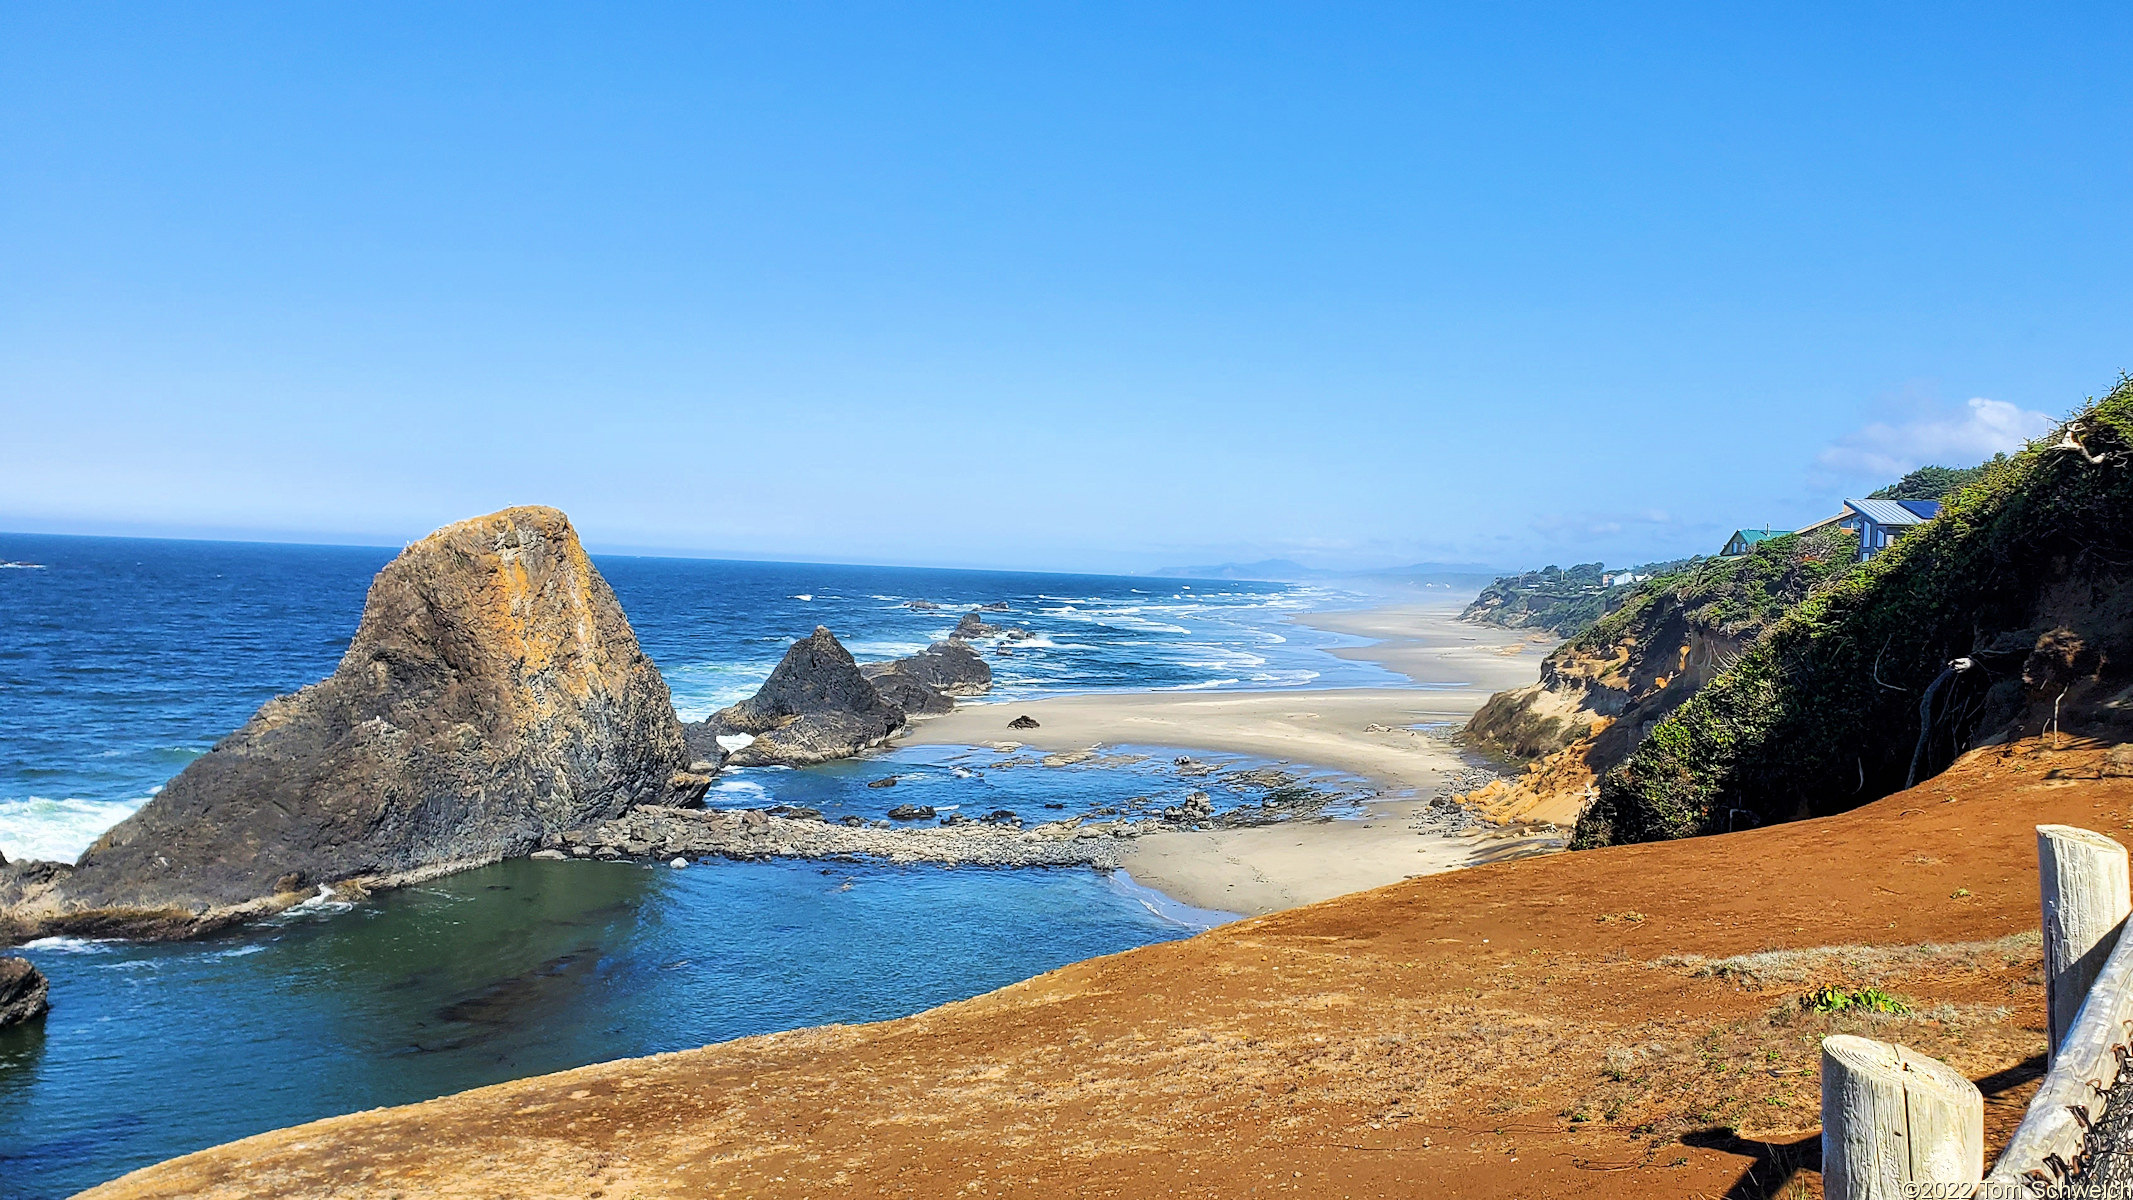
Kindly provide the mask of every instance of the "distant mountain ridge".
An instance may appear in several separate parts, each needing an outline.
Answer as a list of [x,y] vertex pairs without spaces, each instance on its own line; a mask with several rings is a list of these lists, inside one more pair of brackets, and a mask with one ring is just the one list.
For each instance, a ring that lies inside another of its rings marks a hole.
[[1269,559],[1253,562],[1164,568],[1149,572],[1150,576],[1169,578],[1276,582],[1297,582],[1360,578],[1485,585],[1501,574],[1500,569],[1479,563],[1422,562],[1406,566],[1360,570],[1337,570],[1308,567],[1288,559]]

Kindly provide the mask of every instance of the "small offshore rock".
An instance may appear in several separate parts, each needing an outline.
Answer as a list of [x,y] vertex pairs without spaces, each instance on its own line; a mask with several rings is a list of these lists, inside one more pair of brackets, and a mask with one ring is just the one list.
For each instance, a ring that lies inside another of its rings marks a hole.
[[48,994],[49,988],[45,977],[27,960],[17,957],[0,958],[0,1029],[39,1018],[49,1010]]
[[1007,612],[1011,610],[1008,603],[1004,601],[996,601],[978,606],[975,611],[990,612]]
[[897,783],[897,777],[891,776],[869,782],[866,786],[871,789],[878,789],[894,787]]
[[547,848],[533,852],[529,857],[536,860],[553,861],[566,860],[569,856],[564,850],[553,848]]
[[905,603],[904,608],[916,611],[938,611],[940,606],[932,602],[923,600],[912,600]]
[[676,856],[668,865],[674,869],[684,869],[689,865],[686,858]]
[[932,806],[909,804],[900,804],[888,810],[887,816],[893,820],[904,821],[927,820],[936,817],[936,811]]
[[1039,722],[1026,714],[1015,718],[1008,723],[1008,728],[1018,730],[1028,730],[1040,728]]
[[905,711],[882,696],[830,630],[818,626],[810,636],[797,640],[755,695],[686,728],[692,748],[743,734],[751,739],[731,752],[727,760],[736,766],[809,765],[852,755],[882,743],[905,724]]

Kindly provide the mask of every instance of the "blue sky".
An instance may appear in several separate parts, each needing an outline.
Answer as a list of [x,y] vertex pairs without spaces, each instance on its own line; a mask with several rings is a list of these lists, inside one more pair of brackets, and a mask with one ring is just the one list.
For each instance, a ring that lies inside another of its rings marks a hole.
[[511,502],[558,504],[596,547],[860,561],[1122,570],[1279,556],[1323,566],[1640,559],[1715,549],[1734,526],[1807,522],[1917,461],[1980,457],[2107,387],[2132,361],[2133,8],[2109,6],[1340,5],[12,4],[0,9],[0,528],[394,542]]

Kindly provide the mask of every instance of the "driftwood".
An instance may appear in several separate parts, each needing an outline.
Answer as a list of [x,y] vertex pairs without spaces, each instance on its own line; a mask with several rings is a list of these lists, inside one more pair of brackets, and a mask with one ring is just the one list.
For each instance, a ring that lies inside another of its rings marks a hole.
[[1916,1184],[1975,1184],[1983,1175],[1983,1097],[1965,1076],[1942,1063],[1898,1045],[1850,1035],[1834,1035],[1822,1041],[1823,1186],[1826,1200],[1896,1200],[1917,1195]]

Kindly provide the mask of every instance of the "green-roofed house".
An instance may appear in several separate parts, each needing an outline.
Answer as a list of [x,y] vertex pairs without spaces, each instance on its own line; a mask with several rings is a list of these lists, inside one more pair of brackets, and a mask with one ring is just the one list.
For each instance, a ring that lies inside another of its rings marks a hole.
[[1748,554],[1754,546],[1763,541],[1778,537],[1787,536],[1790,531],[1774,531],[1766,527],[1760,530],[1750,529],[1736,530],[1721,552],[1721,557],[1732,557]]

